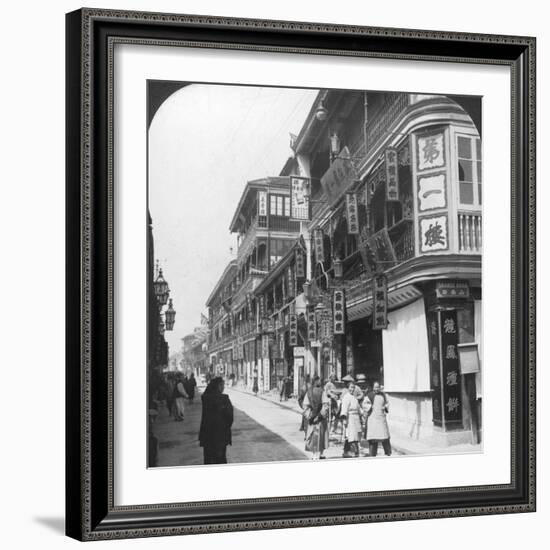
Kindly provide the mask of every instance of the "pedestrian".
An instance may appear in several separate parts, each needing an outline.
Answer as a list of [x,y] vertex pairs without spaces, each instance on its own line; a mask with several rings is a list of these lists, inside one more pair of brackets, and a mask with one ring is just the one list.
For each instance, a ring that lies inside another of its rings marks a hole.
[[340,416],[342,418],[345,438],[343,453],[343,458],[349,458],[353,456],[359,457],[359,444],[361,435],[362,427],[361,421],[362,415],[360,404],[355,392],[355,383],[350,381],[347,388],[348,390],[342,397]]
[[183,421],[184,417],[184,399],[188,397],[184,385],[182,375],[179,373],[177,376],[173,394],[175,405],[175,421]]
[[312,453],[312,459],[325,459],[324,452],[328,445],[328,413],[329,401],[324,391],[319,377],[315,376],[311,386],[308,390],[303,400],[304,414],[307,420],[307,429],[305,450]]
[[168,416],[175,416],[175,401],[174,394],[175,382],[171,372],[167,375],[166,386],[166,407],[168,411]]
[[377,456],[378,444],[381,442],[386,456],[391,456],[391,450],[390,435],[386,416],[389,411],[389,404],[386,394],[382,391],[378,382],[374,382],[373,388],[365,397],[363,404],[363,409],[367,416],[366,437],[369,447],[369,455],[374,457]]
[[332,373],[329,378],[324,387],[325,394],[329,400],[331,413],[331,418],[333,419],[332,426],[328,426],[335,432],[338,421],[339,414],[339,410],[338,395],[336,385],[335,386],[336,376]]
[[192,405],[194,397],[195,393],[195,389],[197,385],[197,383],[193,373],[192,371],[186,379],[185,389],[188,395],[189,401]]
[[285,401],[286,399],[287,379],[286,375],[285,377],[283,377],[280,383],[280,402],[283,401],[283,397]]
[[199,435],[199,442],[201,447],[203,447],[204,464],[222,464],[227,463],[226,450],[227,445],[232,445],[232,440],[231,427],[233,423],[233,408],[229,397],[223,393],[225,388],[225,384],[223,378],[219,377],[213,377],[202,395],[202,414]]
[[259,390],[258,383],[258,375],[256,370],[255,369],[253,379],[252,390],[255,396],[257,396]]
[[[297,400],[300,407],[304,411],[304,400],[307,393],[311,385],[309,373],[302,381],[298,392],[298,396]],[[307,436],[307,432],[308,420],[304,414],[302,414],[301,422],[300,427],[300,431],[304,431],[304,440]]]

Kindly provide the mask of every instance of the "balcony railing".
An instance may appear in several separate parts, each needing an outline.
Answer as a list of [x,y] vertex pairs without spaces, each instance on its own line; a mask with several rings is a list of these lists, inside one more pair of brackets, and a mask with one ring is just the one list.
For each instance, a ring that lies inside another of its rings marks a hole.
[[458,212],[458,244],[459,252],[468,253],[481,253],[482,249],[482,218],[481,213],[463,212]]
[[272,216],[268,218],[267,216],[255,216],[252,220],[244,236],[239,244],[239,251],[245,251],[256,238],[259,230],[270,231],[276,231],[292,233],[299,233],[300,229],[300,222],[292,221],[286,217]]

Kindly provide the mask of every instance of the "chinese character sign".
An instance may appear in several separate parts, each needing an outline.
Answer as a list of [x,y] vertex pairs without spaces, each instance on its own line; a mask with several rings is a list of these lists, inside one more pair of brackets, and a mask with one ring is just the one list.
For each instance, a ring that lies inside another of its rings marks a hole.
[[441,311],[441,351],[442,375],[441,383],[443,387],[443,412],[446,423],[456,423],[460,424],[462,421],[462,407],[461,382],[457,344],[458,344],[458,337],[457,316],[455,310]]
[[294,270],[292,266],[288,266],[287,271],[287,292],[288,296],[293,298],[295,295],[295,283]]
[[435,175],[425,176],[418,178],[418,188],[419,210],[423,211],[441,208],[446,208],[445,175],[443,172]]
[[346,211],[347,217],[348,233],[358,235],[359,233],[358,208],[357,198],[356,194],[352,193],[346,193]]
[[261,216],[267,216],[267,192],[265,191],[259,191],[258,194],[258,215]]
[[374,330],[386,329],[388,324],[387,315],[387,279],[385,275],[375,275],[373,279],[373,302],[372,325]]
[[296,277],[297,279],[304,278],[306,276],[305,272],[304,255],[302,251],[297,249],[295,252],[295,259]]
[[420,249],[421,253],[427,253],[442,250],[446,250],[449,248],[448,243],[448,231],[447,214],[429,217],[423,217],[419,219],[419,227]]
[[309,199],[310,191],[310,181],[308,178],[296,177],[290,176],[291,218],[297,220],[310,220],[310,215]]
[[313,233],[314,246],[315,256],[316,262],[324,262],[324,232],[320,229],[315,229]]
[[439,168],[445,166],[444,145],[444,135],[441,133],[417,137],[417,162],[418,170],[426,170],[434,168]]
[[317,328],[316,317],[315,313],[313,309],[308,309],[307,314],[307,336],[310,343],[317,340]]
[[385,151],[385,163],[386,185],[386,199],[389,201],[399,201],[398,159],[396,148],[388,147]]
[[262,356],[265,360],[269,358],[269,336],[265,334],[262,337]]
[[297,314],[290,314],[289,319],[289,345],[294,347],[298,345],[297,324]]
[[321,343],[325,344],[329,344],[332,342],[333,334],[333,330],[332,323],[333,323],[331,310],[328,308],[324,308],[318,313],[319,333],[319,339]]
[[432,394],[432,408],[433,420],[436,425],[442,426],[442,409],[441,404],[442,400],[441,377],[440,351],[439,334],[439,320],[437,312],[431,312],[427,315],[428,331],[428,338],[430,365],[430,379]]
[[335,289],[333,297],[333,319],[334,325],[333,330],[334,334],[345,334],[345,298],[343,289]]

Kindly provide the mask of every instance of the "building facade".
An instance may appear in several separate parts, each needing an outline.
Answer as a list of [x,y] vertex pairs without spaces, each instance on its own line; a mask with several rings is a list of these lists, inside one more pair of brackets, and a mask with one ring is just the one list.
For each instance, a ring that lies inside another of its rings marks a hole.
[[[239,234],[239,247],[230,291],[226,337],[232,351],[232,372],[247,385],[255,371],[264,390],[272,389],[280,377],[293,374],[296,387],[306,375],[326,377],[363,374],[369,386],[377,380],[383,385],[390,401],[390,428],[407,436],[439,445],[481,441],[481,385],[482,149],[476,103],[440,96],[399,93],[320,90],[299,135],[292,142],[293,154],[277,177],[248,183],[233,218],[230,230]],[[221,319],[209,305],[213,331]]]

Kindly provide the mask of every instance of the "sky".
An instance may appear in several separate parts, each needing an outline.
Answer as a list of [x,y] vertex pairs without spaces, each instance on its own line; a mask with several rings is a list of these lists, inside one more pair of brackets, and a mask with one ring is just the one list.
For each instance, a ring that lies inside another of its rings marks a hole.
[[176,314],[175,330],[165,333],[172,354],[181,349],[181,338],[200,325],[200,314],[207,312],[205,303],[231,257],[231,246],[236,252],[236,236],[229,233],[229,224],[247,181],[270,176],[277,176],[291,153],[289,133],[298,134],[317,94],[317,90],[200,84],[193,84],[174,93],[163,103],[155,115],[149,129],[149,207],[152,218],[155,256],[159,261],[170,288]]

